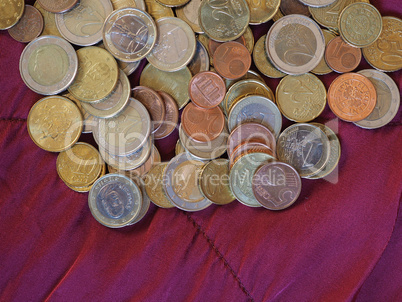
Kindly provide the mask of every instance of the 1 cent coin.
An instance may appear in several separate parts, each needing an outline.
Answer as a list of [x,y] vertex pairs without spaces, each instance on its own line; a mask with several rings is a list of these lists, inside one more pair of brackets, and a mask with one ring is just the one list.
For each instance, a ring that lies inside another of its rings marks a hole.
[[327,46],[325,52],[325,60],[329,67],[336,72],[341,73],[349,72],[355,69],[359,64],[361,60],[361,49],[350,45],[343,41],[343,40],[339,35],[330,41]]
[[223,77],[229,79],[236,79],[240,78],[246,74],[251,65],[251,56],[249,52],[245,46],[239,43],[235,42],[226,42],[219,46],[216,50],[213,56],[213,60],[216,71]]

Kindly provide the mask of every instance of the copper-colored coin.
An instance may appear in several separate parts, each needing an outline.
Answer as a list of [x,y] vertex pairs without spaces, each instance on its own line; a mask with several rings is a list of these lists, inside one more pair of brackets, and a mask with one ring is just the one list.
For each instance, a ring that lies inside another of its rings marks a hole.
[[328,103],[333,113],[341,119],[347,121],[354,122],[362,120],[369,116],[375,107],[377,97],[375,88],[371,81],[365,76],[355,73],[347,73],[337,77],[330,86],[328,92]]
[[160,128],[156,130],[154,134],[154,138],[155,140],[164,138],[168,136],[176,128],[178,121],[179,113],[177,104],[175,100],[167,93],[163,91],[158,91],[156,92],[160,95],[163,100],[165,108],[165,119],[162,124]]
[[361,49],[352,46],[343,41],[341,37],[337,36],[329,42],[326,48],[325,53],[325,59],[328,66],[335,71],[341,73],[349,72],[355,69],[359,65],[362,56]]
[[299,14],[304,15],[310,17],[310,15],[311,15],[309,11],[308,6],[302,3],[298,0],[281,0],[280,9],[281,12],[285,15],[295,14]]
[[239,43],[232,41],[224,43],[217,48],[213,56],[214,67],[219,74],[225,78],[230,79],[236,79],[240,78],[246,74],[251,65],[251,56],[249,52],[245,46]]
[[252,187],[254,195],[258,202],[264,207],[271,210],[282,210],[292,205],[297,199],[301,191],[301,180],[299,175],[293,167],[283,162],[272,162],[267,164],[266,164],[257,169],[252,179]]
[[[217,48],[225,42],[220,42],[210,39],[209,38],[208,45],[208,49],[211,56],[213,56]],[[236,42],[237,42],[245,46],[246,46],[246,40],[244,36],[244,35],[241,36],[233,41]]]
[[195,75],[190,82],[189,87],[189,92],[191,100],[198,106],[206,109],[210,109],[216,107],[221,103],[225,96],[226,90],[226,86],[224,80],[217,74],[215,72],[205,71]]
[[258,142],[263,144],[267,146],[272,150],[276,150],[276,138],[270,130],[264,126],[258,123],[245,123],[239,125],[233,130],[228,139],[228,148],[227,152],[230,157],[234,150],[239,145],[244,142]]
[[270,155],[275,158],[275,154],[273,150],[269,147],[263,143],[259,142],[243,142],[238,146],[234,149],[229,159],[230,163],[230,167],[232,167],[235,162],[243,155],[250,153],[256,152],[265,153]]
[[197,106],[190,102],[183,111],[182,116],[182,125],[183,129],[187,135],[196,141],[203,142],[208,142],[218,137],[224,128],[225,120],[222,110],[218,106],[211,109],[205,109]]
[[13,39],[20,42],[27,43],[38,37],[41,33],[43,29],[44,23],[43,18],[39,10],[34,7],[30,5],[25,5],[24,13],[18,23],[8,30],[8,32]]
[[75,6],[78,2],[78,0],[66,0],[62,1],[46,0],[38,0],[40,5],[46,10],[53,13],[63,13],[68,11],[75,7]]
[[165,106],[163,101],[161,97],[157,92],[150,88],[143,86],[138,86],[132,89],[132,96],[139,101],[145,106],[149,113],[151,117],[153,124],[153,132],[157,131],[162,124],[165,118]]

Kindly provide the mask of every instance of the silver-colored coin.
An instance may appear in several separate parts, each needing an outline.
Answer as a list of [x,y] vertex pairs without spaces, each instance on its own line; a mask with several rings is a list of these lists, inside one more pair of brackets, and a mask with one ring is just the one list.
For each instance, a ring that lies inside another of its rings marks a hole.
[[200,26],[198,17],[199,13],[199,9],[201,4],[203,0],[192,0],[183,6],[176,8],[175,10],[177,17],[188,23],[195,33],[203,33],[203,31]]
[[266,127],[278,138],[282,125],[282,116],[278,108],[272,101],[265,97],[257,95],[250,95],[252,96],[247,96],[238,101],[232,108],[229,114],[228,121],[228,127],[230,132],[238,125],[249,122],[256,122],[261,124]]
[[[138,68],[140,64],[141,61],[131,62],[125,62],[118,59],[116,59],[116,63],[117,62],[120,69],[128,76],[135,72]],[[101,42],[96,46],[106,49],[103,42]]]
[[276,22],[272,26],[268,32],[265,45],[268,56],[271,61],[276,68],[285,73],[294,75],[298,75],[309,72],[317,66],[323,57],[325,49],[325,41],[324,36],[318,24],[308,17],[301,15],[294,14],[282,17]]
[[137,185],[127,177],[119,174],[107,174],[96,181],[90,190],[88,200],[89,207],[93,216],[97,221],[106,226],[112,228],[119,228],[128,225],[134,221],[138,215],[140,211],[142,203],[142,195],[140,190]]
[[100,147],[99,151],[104,161],[109,165],[115,169],[125,171],[132,170],[137,168],[146,162],[150,155],[153,147],[152,140],[150,136],[147,143],[137,151],[131,154],[124,156],[120,156],[111,154],[107,152],[107,151]]
[[187,66],[190,70],[193,76],[200,72],[205,71],[209,71],[210,65],[209,55],[207,50],[201,42],[197,39],[196,42],[196,49],[195,54],[193,58],[188,64]]
[[123,70],[124,73],[128,76],[135,72],[138,68],[140,64],[140,61],[134,62],[125,62],[118,60],[117,61],[119,68]]
[[261,207],[260,203],[256,199],[253,193],[252,186],[252,179],[256,170],[263,164],[268,162],[274,160],[274,157],[265,153],[257,152],[249,153],[242,156],[235,162],[230,171],[229,176],[229,182],[232,192],[238,201],[247,206],[254,207]]
[[59,31],[66,40],[76,45],[85,46],[93,45],[102,40],[102,33],[103,25],[107,17],[113,10],[110,0],[80,0],[80,3],[74,9],[63,14],[56,14],[55,18],[57,27]]
[[329,5],[335,2],[337,0],[298,0],[301,2],[311,7],[324,7]]
[[183,130],[180,124],[179,131],[179,136],[184,148],[191,154],[196,158],[202,160],[211,160],[219,157],[225,153],[227,149],[227,140],[229,135],[226,124],[225,122],[225,127],[219,136],[215,139],[211,141],[205,142],[198,142],[190,138]]
[[166,167],[164,173],[164,179],[163,186],[166,194],[172,203],[174,205],[181,210],[188,211],[192,212],[202,210],[206,208],[212,204],[212,202],[205,198],[197,202],[191,202],[185,201],[178,196],[175,191],[173,187],[174,181],[174,171],[178,166],[186,161],[199,161],[187,153],[181,153],[170,160],[170,161]]
[[150,53],[155,44],[157,37],[156,25],[152,17],[147,13],[141,10],[133,8],[124,8],[111,13],[106,19],[103,30],[103,39],[106,49],[116,58],[125,62],[134,62],[140,60]]
[[115,155],[123,156],[134,153],[142,147],[148,140],[151,129],[151,120],[148,112],[144,105],[134,98],[130,98],[127,106],[119,115],[119,116],[107,119],[100,119],[97,128],[93,129],[93,134],[96,141],[100,147],[104,149],[109,153]]
[[62,38],[54,36],[40,36],[28,44],[24,49],[20,58],[19,66],[21,77],[26,85],[32,90],[37,93],[45,95],[53,95],[63,91],[72,83],[77,73],[78,67],[78,59],[75,51],[71,44]]
[[258,95],[266,97],[275,103],[275,96],[272,90],[267,86],[265,82],[257,79],[247,78],[249,79],[243,79],[236,82],[228,88],[224,100],[221,102],[224,114],[228,116],[233,105],[242,97],[250,95]]
[[380,71],[372,69],[367,69],[357,72],[367,77],[372,82],[376,89],[377,95],[377,102],[375,107],[372,113],[366,118],[360,121],[353,123],[360,127],[368,129],[375,129],[383,126],[389,123],[396,115],[398,111],[400,104],[400,93],[398,87],[391,77],[384,73]]
[[129,80],[126,74],[120,69],[119,72],[119,78],[115,88],[113,92],[109,96],[102,100],[98,103],[91,104],[82,102],[81,104],[84,109],[90,114],[96,117],[101,118],[110,118],[119,114],[125,108],[128,103],[131,89]]
[[189,25],[181,19],[173,17],[167,17],[156,20],[158,36],[154,47],[147,58],[150,64],[163,71],[176,71],[181,69],[187,65],[194,56],[196,48],[196,41],[194,33]]
[[337,167],[341,154],[341,146],[338,138],[334,131],[326,125],[318,123],[310,123],[313,125],[318,127],[327,135],[329,142],[329,157],[328,161],[322,169],[318,173],[308,177],[310,179],[318,179],[323,178],[327,176]]
[[150,199],[145,189],[145,185],[142,180],[141,178],[140,181],[139,179],[140,184],[137,183],[141,189],[142,195],[142,204],[139,212],[137,216],[132,223],[129,224],[131,225],[135,224],[137,223],[143,219],[148,211],[151,203]]
[[327,135],[318,127],[311,124],[303,123],[297,123],[288,127],[282,132],[277,141],[277,153],[278,160],[289,164],[297,170],[301,177],[310,177],[320,172],[324,167],[328,161],[329,157],[329,143]]

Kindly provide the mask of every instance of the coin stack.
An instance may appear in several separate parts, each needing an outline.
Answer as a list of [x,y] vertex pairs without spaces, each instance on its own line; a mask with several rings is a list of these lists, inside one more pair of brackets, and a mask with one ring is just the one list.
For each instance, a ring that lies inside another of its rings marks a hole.
[[[328,126],[314,122],[324,109],[327,101],[332,112],[342,120],[370,129],[381,127],[392,120],[399,108],[400,94],[395,82],[385,73],[401,69],[400,51],[393,46],[401,42],[402,21],[394,17],[382,17],[376,8],[367,1],[343,0],[274,0],[269,4],[248,0],[227,0],[224,4],[211,0],[102,0],[58,1],[38,0],[32,7],[21,1],[13,2],[13,13],[0,18],[0,28],[9,30],[10,36],[23,43],[29,43],[21,54],[20,71],[22,79],[30,89],[45,96],[32,107],[28,117],[28,129],[33,142],[46,151],[59,152],[56,171],[68,187],[79,192],[89,192],[89,207],[95,219],[105,226],[116,228],[134,224],[144,217],[151,202],[162,208],[177,208],[187,211],[203,210],[212,204],[223,205],[236,200],[247,206],[281,210],[291,206],[297,199],[301,190],[301,178],[316,179],[326,177],[337,167],[341,152],[339,139]],[[163,164],[153,141],[168,137],[177,128],[179,133],[175,158]],[[253,33],[249,26],[265,23],[272,19],[274,23],[265,34],[254,43]],[[261,74],[271,78],[282,78],[274,94],[258,73],[250,69],[252,61]],[[140,74],[139,86],[131,87],[129,75],[135,72],[144,58],[149,62]],[[99,150],[85,143],[78,142],[81,132],[93,134]],[[319,77],[333,71],[340,73],[327,90]],[[363,57],[375,68],[354,72]],[[295,123],[282,131],[282,116]],[[177,127],[181,110],[181,124]]]

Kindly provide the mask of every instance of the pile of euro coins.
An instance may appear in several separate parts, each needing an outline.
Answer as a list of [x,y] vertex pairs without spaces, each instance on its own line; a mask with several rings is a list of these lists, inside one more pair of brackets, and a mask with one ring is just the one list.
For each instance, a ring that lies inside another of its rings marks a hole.
[[[243,0],[79,0],[59,1],[39,0],[32,6],[16,0],[0,18],[0,29],[8,29],[10,37],[27,44],[21,55],[20,70],[22,79],[31,90],[44,96],[31,108],[27,121],[29,134],[36,145],[47,151],[59,152],[56,165],[59,176],[68,187],[78,192],[89,192],[88,203],[93,217],[106,227],[117,228],[135,224],[146,215],[151,202],[162,208],[177,208],[187,211],[199,211],[213,204],[224,205],[237,200],[246,206],[280,210],[287,208],[296,201],[301,191],[301,178],[316,179],[326,177],[337,167],[341,152],[339,138],[329,127],[312,121],[320,116],[327,103],[334,114],[341,119],[363,128],[373,129],[389,124],[399,109],[400,95],[397,85],[386,73],[402,69],[400,44],[402,35],[402,20],[382,15],[368,1],[342,0],[275,0],[270,2]],[[164,163],[153,141],[167,138],[176,128],[179,134],[175,157]],[[266,34],[256,41],[249,26],[261,24],[271,20],[275,21]],[[148,62],[140,75],[139,86],[131,87],[129,77],[145,58]],[[270,78],[282,78],[274,93],[258,73],[250,69],[253,61],[260,74]],[[331,72],[339,73],[327,91],[319,77]],[[81,133],[92,133],[98,148],[78,141]],[[354,72],[363,57],[374,68]],[[282,116],[295,123],[282,131]]]

